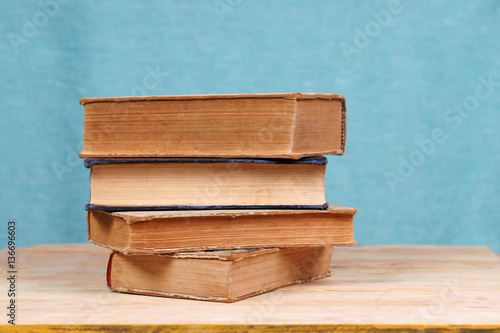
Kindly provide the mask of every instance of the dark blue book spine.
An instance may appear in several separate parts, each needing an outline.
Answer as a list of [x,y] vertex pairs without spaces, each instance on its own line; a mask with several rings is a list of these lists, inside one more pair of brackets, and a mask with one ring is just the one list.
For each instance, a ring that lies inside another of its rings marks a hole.
[[269,210],[282,209],[291,210],[326,210],[328,207],[328,203],[321,205],[241,205],[243,206],[231,205],[226,206],[222,205],[202,206],[135,206],[131,207],[121,206],[103,206],[88,204],[85,206],[86,210],[94,210],[108,212],[135,211],[157,211],[166,210],[173,211],[177,210],[181,211],[188,210],[264,210],[262,209]]
[[149,163],[250,163],[273,164],[299,165],[308,164],[322,166],[327,164],[327,158],[323,156],[318,156],[316,157],[308,157],[297,160],[285,159],[268,159],[246,158],[233,159],[221,158],[163,158],[139,159],[135,158],[123,159],[104,159],[100,160],[92,159],[85,159],[84,163],[85,167],[90,168],[95,165],[116,164],[126,164]]

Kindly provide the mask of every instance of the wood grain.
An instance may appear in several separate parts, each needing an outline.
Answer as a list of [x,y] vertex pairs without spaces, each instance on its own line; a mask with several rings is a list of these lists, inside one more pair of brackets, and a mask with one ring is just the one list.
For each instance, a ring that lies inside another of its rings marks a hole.
[[[105,330],[118,331],[170,331],[174,330],[195,332],[210,331],[222,332],[237,331],[263,332],[296,331],[378,332],[383,331],[402,332],[460,332],[479,331],[492,332],[500,330],[500,259],[487,247],[386,246],[362,246],[335,249],[332,264],[333,277],[286,288],[232,304],[224,304],[113,293],[107,289],[104,277],[109,251],[91,245],[45,245],[20,250],[18,257],[19,268],[18,281],[18,323],[26,325],[53,325],[16,327],[17,331],[62,332],[62,325],[76,325],[69,328],[83,333]],[[5,280],[6,250],[0,252],[2,281]],[[3,326],[1,331],[13,331],[7,327]],[[133,328],[127,325],[150,325]]]

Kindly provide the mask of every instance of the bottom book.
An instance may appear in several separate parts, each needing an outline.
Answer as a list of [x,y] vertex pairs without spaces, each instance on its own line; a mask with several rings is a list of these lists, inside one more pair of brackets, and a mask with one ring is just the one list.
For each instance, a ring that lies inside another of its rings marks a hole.
[[116,252],[111,253],[108,265],[107,278],[108,287],[113,291],[136,294],[224,302],[233,302],[291,285],[331,276],[330,265],[334,246],[324,246],[320,247],[282,248],[223,250],[192,252],[179,252],[174,254],[154,255],[126,255]]

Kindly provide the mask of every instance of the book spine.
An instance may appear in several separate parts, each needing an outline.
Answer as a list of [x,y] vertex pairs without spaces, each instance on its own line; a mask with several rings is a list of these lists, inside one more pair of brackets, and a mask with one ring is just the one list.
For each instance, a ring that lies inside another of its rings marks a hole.
[[178,205],[174,206],[104,206],[88,204],[84,207],[88,211],[120,212],[127,211],[152,211],[175,210],[232,210],[273,210],[277,209],[294,210],[328,210],[328,202],[321,205],[222,205],[200,206],[182,206]]
[[110,255],[108,263],[107,268],[106,280],[108,288],[112,289],[111,282],[111,272],[113,256],[114,256],[115,252],[112,252]]

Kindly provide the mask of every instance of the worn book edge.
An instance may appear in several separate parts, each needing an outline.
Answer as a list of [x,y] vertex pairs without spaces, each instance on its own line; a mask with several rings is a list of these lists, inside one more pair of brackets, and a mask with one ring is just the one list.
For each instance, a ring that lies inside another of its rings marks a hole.
[[106,282],[109,289],[116,292],[136,294],[142,295],[155,296],[196,300],[211,301],[227,303],[231,303],[268,292],[292,285],[303,283],[328,277],[332,275],[330,270],[328,273],[305,279],[300,279],[283,283],[279,285],[257,291],[237,297],[228,297],[198,296],[185,294],[162,292],[132,288],[114,287],[111,282],[111,272],[113,257],[115,253],[113,252],[110,256],[108,261],[106,277]]
[[328,204],[328,208],[320,210],[303,210],[299,209],[281,210],[276,209],[262,210],[253,210],[249,209],[245,210],[240,210],[236,209],[232,210],[204,210],[188,211],[184,210],[174,211],[128,211],[109,213],[115,216],[122,218],[128,224],[140,222],[145,222],[156,219],[189,218],[218,216],[225,217],[252,216],[283,215],[320,214],[335,214],[356,215],[357,209],[341,206]]
[[118,97],[96,98],[83,98],[79,100],[80,105],[98,102],[123,102],[146,101],[178,100],[196,100],[219,99],[240,99],[257,98],[261,99],[266,98],[277,98],[297,100],[304,99],[315,99],[338,100],[345,100],[344,96],[337,94],[326,94],[304,93],[269,93],[267,94],[236,94],[214,95],[189,95],[167,96],[130,96]]
[[[158,255],[171,254],[181,252],[197,252],[202,251],[225,250],[250,249],[255,247],[255,245],[241,246],[209,246],[173,248],[163,249],[136,247],[126,247],[120,248],[111,246],[92,240],[89,234],[88,241],[91,243],[120,253],[126,255]],[[346,247],[355,246],[357,242],[354,240],[347,242],[341,242],[321,244],[302,244],[298,243],[296,244],[272,244],[267,247],[286,248],[303,248],[305,247],[310,248],[315,247],[338,246]]]
[[[99,98],[84,98],[80,99],[80,105],[99,102],[126,102],[174,100],[197,100],[218,99],[273,98],[279,98],[291,100],[309,100],[313,99],[338,100],[341,102],[341,136],[340,149],[332,150],[319,150],[314,152],[314,155],[338,155],[340,156],[345,154],[346,136],[346,107],[345,96],[338,94],[324,94],[290,93],[274,94],[252,94],[208,95],[178,96],[137,96],[121,97]],[[295,153],[291,152],[286,153],[272,154],[264,156],[260,154],[247,154],[241,155],[247,158],[257,158],[294,159],[298,159],[313,155],[306,153]],[[79,153],[79,158],[100,158],[90,153],[84,153],[83,151]],[[138,157],[133,154],[118,154],[118,158]],[[214,154],[198,154],[198,157],[214,157]],[[234,157],[225,154],[221,154],[217,157],[223,158]],[[108,157],[113,156],[113,154],[109,154]]]
[[206,297],[190,295],[171,293],[156,292],[152,291],[137,289],[122,288],[118,287],[108,286],[109,289],[116,292],[127,293],[151,296],[158,296],[165,297],[186,299],[195,300],[210,301],[226,303],[232,303],[248,298],[265,293],[279,289],[289,286],[325,278],[330,277],[332,274],[330,270],[328,273],[307,279],[297,280],[281,284],[281,285],[261,290],[238,297],[234,298],[228,297]]

